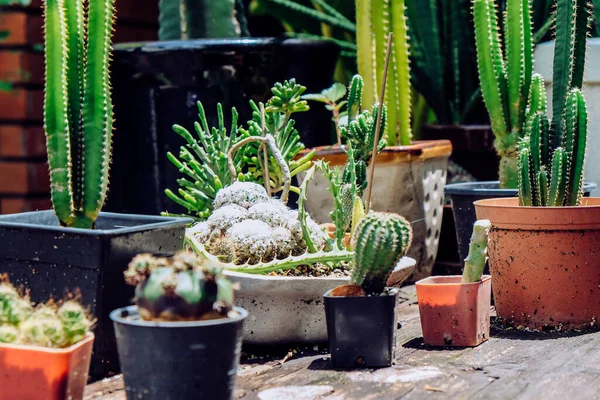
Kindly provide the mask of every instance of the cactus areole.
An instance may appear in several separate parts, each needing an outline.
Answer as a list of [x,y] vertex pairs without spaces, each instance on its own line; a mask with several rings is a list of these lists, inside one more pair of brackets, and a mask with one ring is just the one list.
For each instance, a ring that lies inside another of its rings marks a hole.
[[113,110],[110,91],[109,70],[112,32],[115,17],[114,0],[95,0],[84,6],[84,0],[44,0],[45,72],[44,129],[46,136],[51,185],[51,196],[55,212],[62,226],[81,228],[92,228],[103,205],[107,193],[113,124]]

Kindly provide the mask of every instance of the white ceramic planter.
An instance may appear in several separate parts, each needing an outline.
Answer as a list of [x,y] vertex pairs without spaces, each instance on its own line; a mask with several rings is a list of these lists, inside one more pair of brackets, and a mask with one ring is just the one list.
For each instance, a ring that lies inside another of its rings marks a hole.
[[[247,310],[249,315],[244,324],[244,343],[256,344],[299,343],[315,343],[327,341],[327,333],[323,300],[323,294],[336,287],[347,283],[349,279],[343,278],[296,277],[267,276],[233,272],[226,272],[232,282],[240,283],[241,289],[236,294],[235,304]],[[398,287],[410,275],[416,264],[415,260],[405,256],[397,266],[387,283]]]
[[[414,237],[408,256],[418,261],[411,282],[430,276],[437,252],[441,227],[448,158],[453,148],[448,140],[419,141],[409,146],[388,147],[378,155],[372,197],[372,209],[376,211],[393,212],[403,216],[412,222]],[[328,191],[329,183],[322,174],[316,173],[314,179],[309,185],[306,207],[313,218],[319,223],[331,222],[329,214],[333,207],[332,197]],[[346,163],[347,157],[343,150],[336,146],[318,147],[314,160],[324,159],[332,166],[342,167]]]
[[[600,137],[597,133],[600,129],[600,69],[596,68],[596,65],[600,65],[600,38],[591,38],[587,40],[586,66],[584,74],[584,80],[583,91],[586,101],[588,116],[588,144],[585,173],[585,178],[586,182],[600,183],[600,157],[594,157],[590,155],[600,154]],[[536,46],[534,70],[543,76],[545,81],[548,105],[552,105],[552,78],[554,45],[554,41],[539,44]],[[592,197],[600,195],[600,189],[596,189],[591,195]],[[551,107],[548,108],[549,115],[551,116]]]

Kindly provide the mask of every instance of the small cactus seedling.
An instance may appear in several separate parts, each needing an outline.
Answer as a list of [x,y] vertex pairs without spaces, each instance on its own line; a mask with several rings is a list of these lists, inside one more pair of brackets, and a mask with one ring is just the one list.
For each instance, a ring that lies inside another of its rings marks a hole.
[[519,144],[519,194],[520,204],[524,206],[576,206],[580,204],[583,194],[584,165],[587,139],[587,125],[588,121],[585,100],[581,91],[585,58],[587,29],[590,19],[588,2],[571,0],[558,0],[556,20],[556,42],[554,52],[553,75],[553,117],[550,123],[547,118],[544,86],[542,77],[534,74],[524,138]]
[[1,275],[0,280],[0,343],[22,344],[55,348],[65,348],[77,343],[85,338],[93,324],[86,310],[75,300],[70,299],[58,304],[51,300],[44,304],[33,306],[27,295],[23,295],[10,284],[7,275]]
[[51,196],[56,214],[62,226],[82,228],[92,228],[104,203],[108,187],[113,119],[109,77],[109,70],[112,30],[115,17],[114,0],[98,0],[86,2],[82,0],[44,0],[46,70],[45,75],[44,125],[46,137],[51,186]]
[[192,321],[225,318],[232,309],[234,285],[222,275],[220,268],[206,266],[206,261],[190,253],[183,252],[171,257],[154,257],[148,254],[142,254],[134,257],[125,273],[125,279],[127,283],[135,287],[135,302],[139,309],[139,313],[143,320],[168,321]]
[[412,242],[413,233],[410,223],[404,218],[396,214],[376,212],[370,212],[360,221],[352,238],[355,252],[354,259],[354,267],[352,277],[352,283],[363,287],[367,295],[378,295],[383,292],[388,278],[399,261],[406,253]]
[[487,250],[488,232],[491,226],[491,222],[488,220],[477,220],[474,226],[469,247],[469,253],[466,259],[461,282],[464,283],[471,283],[480,281],[487,261]]

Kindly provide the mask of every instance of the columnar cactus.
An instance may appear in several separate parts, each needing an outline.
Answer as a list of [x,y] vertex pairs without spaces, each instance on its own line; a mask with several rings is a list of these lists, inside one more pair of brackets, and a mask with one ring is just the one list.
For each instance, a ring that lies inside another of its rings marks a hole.
[[83,228],[91,228],[96,220],[105,200],[108,185],[113,119],[109,77],[109,70],[112,30],[115,17],[114,0],[90,1],[84,8],[84,0],[44,0],[46,75],[44,109],[44,128],[46,135],[51,184],[51,195],[56,215],[62,225]]
[[389,32],[393,33],[392,55],[386,88],[385,101],[387,108],[388,119],[387,141],[389,145],[409,145],[412,139],[411,126],[411,97],[409,51],[405,0],[356,0],[357,56],[358,72],[365,80],[364,85],[365,95],[363,100],[365,108],[369,109],[377,102],[378,94],[381,89],[384,69],[387,38]]
[[367,294],[381,294],[385,286],[386,282],[394,268],[410,247],[413,236],[411,225],[406,219],[396,214],[376,212],[370,212],[360,221],[352,238],[355,252],[354,259],[354,267],[352,277],[352,282],[362,286]]
[[478,220],[474,225],[469,248],[469,254],[465,260],[465,264],[461,281],[463,283],[471,283],[480,281],[487,261],[487,252],[488,232],[491,226],[491,222],[488,220]]
[[7,275],[1,275],[0,280],[0,343],[26,344],[30,345],[55,348],[65,348],[77,343],[85,338],[89,331],[92,323],[86,310],[75,300],[67,300],[59,306],[51,300],[45,304],[41,304],[34,308],[27,295],[23,296],[9,283]]
[[570,0],[557,0],[556,39],[553,68],[553,118],[551,124],[546,116],[545,93],[541,76],[534,75],[526,126],[526,136],[519,145],[519,194],[520,204],[524,206],[576,206],[580,204],[583,193],[583,178],[587,136],[587,109],[581,89],[585,58],[587,32],[591,17],[588,3],[584,1]]
[[184,252],[171,257],[157,257],[147,254],[138,255],[132,260],[124,274],[127,283],[136,287],[135,294],[135,302],[138,306],[139,314],[144,320],[159,320],[168,321],[203,320],[225,318],[233,306],[233,284],[222,275],[219,268],[205,267],[203,260],[193,254]]
[[159,34],[159,40],[201,39],[206,38],[225,38],[245,36],[249,36],[243,0],[159,0],[159,21],[160,25]]
[[517,143],[524,135],[525,113],[531,85],[532,73],[533,45],[529,2],[521,0],[508,0],[504,28],[504,49],[500,37],[500,31],[497,20],[497,5],[495,0],[473,0],[473,12],[475,28],[478,68],[483,98],[490,117],[492,129],[496,138],[494,143],[497,153],[501,157],[499,175],[501,188],[516,188],[518,184],[517,163]]

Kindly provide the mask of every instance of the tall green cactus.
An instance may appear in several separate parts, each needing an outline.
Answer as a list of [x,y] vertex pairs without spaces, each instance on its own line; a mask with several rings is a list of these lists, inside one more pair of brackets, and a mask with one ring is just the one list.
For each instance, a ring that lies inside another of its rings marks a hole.
[[491,222],[488,220],[477,220],[474,225],[469,246],[469,252],[465,262],[461,283],[471,283],[480,281],[487,261],[487,252],[488,232],[491,227]]
[[356,0],[357,45],[357,56],[358,72],[364,79],[364,108],[371,108],[378,100],[378,94],[382,84],[387,37],[389,32],[393,33],[393,44],[385,96],[387,111],[387,144],[392,145],[400,144],[405,145],[410,144],[412,138],[411,127],[411,97],[409,51],[405,0]]
[[410,223],[404,218],[396,214],[376,212],[370,212],[360,221],[352,238],[355,250],[352,280],[353,284],[360,284],[368,294],[380,294],[383,290],[387,280],[394,268],[407,251],[411,244],[413,235]]
[[224,38],[248,36],[247,25],[243,0],[159,0],[159,13],[159,40],[197,39],[202,38]]
[[587,34],[591,21],[590,4],[584,0],[558,0],[557,5],[555,45],[553,69],[553,116],[551,124],[546,117],[545,93],[541,76],[534,75],[525,130],[526,136],[519,146],[519,194],[520,204],[524,206],[576,206],[580,204],[583,193],[583,178],[587,136],[587,110],[581,87],[583,80]]
[[93,0],[85,10],[83,0],[44,0],[46,77],[44,107],[44,128],[46,135],[51,184],[51,194],[55,212],[61,224],[69,227],[91,228],[103,205],[107,191],[113,121],[113,110],[110,91],[109,70],[112,30],[115,17],[114,0]]
[[497,8],[495,0],[473,0],[473,12],[475,28],[478,68],[482,93],[490,118],[493,131],[496,137],[495,148],[501,158],[499,174],[501,188],[514,188],[518,185],[517,162],[517,143],[523,136],[523,128],[532,75],[532,36],[529,0],[507,0],[504,28],[505,45],[502,49],[497,18]]

